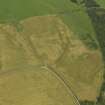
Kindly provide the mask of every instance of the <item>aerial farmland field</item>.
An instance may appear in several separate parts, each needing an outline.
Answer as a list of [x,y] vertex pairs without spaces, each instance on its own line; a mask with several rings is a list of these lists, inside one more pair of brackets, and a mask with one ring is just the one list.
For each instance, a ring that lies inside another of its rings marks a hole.
[[7,0],[0,0],[0,105],[104,105],[105,103],[105,66],[105,28],[105,4],[104,0]]

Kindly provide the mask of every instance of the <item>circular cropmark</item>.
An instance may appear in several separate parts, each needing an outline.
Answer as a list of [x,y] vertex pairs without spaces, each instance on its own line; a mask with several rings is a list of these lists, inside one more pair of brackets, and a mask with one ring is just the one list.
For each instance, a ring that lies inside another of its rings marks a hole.
[[71,34],[68,30],[67,26],[56,16],[39,16],[37,17],[33,17],[29,19],[27,19],[21,22],[21,23],[23,26],[23,31],[24,29],[23,34],[25,34],[27,37],[27,39],[30,43],[30,48],[34,49],[34,54],[36,51],[37,55],[36,54],[37,58],[39,55],[39,59],[43,60],[43,63],[47,63],[54,64],[59,61],[66,52],[66,51],[71,43],[70,42],[70,34]]

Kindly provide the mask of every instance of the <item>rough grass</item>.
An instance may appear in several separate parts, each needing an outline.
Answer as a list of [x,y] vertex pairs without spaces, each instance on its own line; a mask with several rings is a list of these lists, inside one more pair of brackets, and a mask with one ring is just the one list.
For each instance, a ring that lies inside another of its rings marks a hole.
[[96,0],[97,2],[98,3],[99,3],[101,7],[105,8],[105,1],[103,0]]

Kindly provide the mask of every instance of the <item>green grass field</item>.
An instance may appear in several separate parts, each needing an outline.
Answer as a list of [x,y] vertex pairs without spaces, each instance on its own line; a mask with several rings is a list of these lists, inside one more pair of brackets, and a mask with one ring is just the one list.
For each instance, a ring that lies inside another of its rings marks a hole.
[[71,5],[69,1],[69,0],[44,0],[45,1],[41,0],[10,0],[8,1],[4,0],[0,0],[0,21],[1,19],[5,20],[4,19],[8,20],[12,18],[19,19],[19,20],[29,17],[41,15],[45,15],[56,14],[63,11],[68,11],[73,7],[69,5]]
[[86,13],[85,14],[85,9],[80,6],[78,6],[72,3],[68,0],[43,0],[12,0],[8,1],[4,0],[0,0],[0,21],[3,22],[17,22],[23,19],[25,19],[29,17],[35,16],[52,15],[56,15],[60,17],[64,20],[65,24],[67,24],[73,31],[77,35],[80,37],[85,35],[86,36],[89,32],[95,40],[95,33],[93,29],[90,21]]

